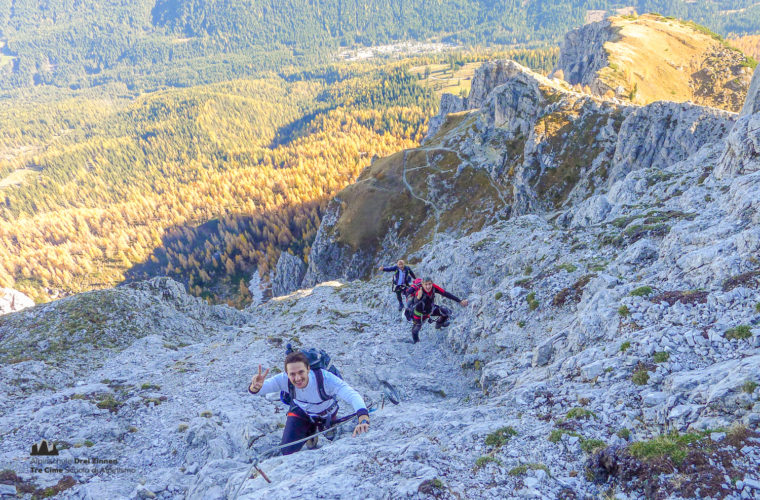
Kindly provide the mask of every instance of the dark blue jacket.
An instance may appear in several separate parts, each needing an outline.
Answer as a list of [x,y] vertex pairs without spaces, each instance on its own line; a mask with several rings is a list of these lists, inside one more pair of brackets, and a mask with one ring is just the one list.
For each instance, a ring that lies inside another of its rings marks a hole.
[[[395,272],[393,277],[393,281],[392,283],[394,287],[397,285],[399,276],[400,270],[397,265],[393,265],[395,266],[385,267],[382,268],[384,272]],[[416,277],[413,271],[409,266],[405,266],[404,269],[405,275],[404,280],[404,284],[408,286]]]

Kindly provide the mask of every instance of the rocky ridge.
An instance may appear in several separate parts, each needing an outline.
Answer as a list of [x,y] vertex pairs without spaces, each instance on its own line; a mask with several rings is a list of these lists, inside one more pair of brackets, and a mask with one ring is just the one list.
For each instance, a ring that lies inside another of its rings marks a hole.
[[460,236],[502,219],[533,213],[542,214],[564,210],[606,189],[633,170],[661,167],[688,157],[703,145],[716,142],[726,135],[737,118],[735,114],[685,103],[660,102],[641,107],[575,92],[562,82],[542,77],[510,60],[485,63],[475,74],[470,97],[462,104],[466,110],[437,118],[440,128],[431,128],[428,140],[420,147],[376,161],[330,203],[315,240],[303,285],[308,286],[329,279],[353,279],[368,276],[378,260],[395,260],[397,256],[414,252],[446,232]]
[[584,87],[594,94],[612,96],[642,104],[663,100],[680,102],[687,101],[737,112],[744,102],[755,61],[727,43],[719,36],[696,24],[654,14],[619,16],[588,24],[567,34],[562,44],[559,60],[553,74],[561,77],[571,84]]

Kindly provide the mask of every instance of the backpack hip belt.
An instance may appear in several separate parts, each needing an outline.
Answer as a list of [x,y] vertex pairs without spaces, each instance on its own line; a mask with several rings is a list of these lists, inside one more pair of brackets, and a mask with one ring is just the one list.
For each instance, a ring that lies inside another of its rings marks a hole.
[[308,414],[310,417],[323,418],[328,416],[332,414],[337,409],[338,405],[338,404],[337,400],[333,399],[332,401],[333,401],[331,405],[326,409],[318,413],[314,414]]

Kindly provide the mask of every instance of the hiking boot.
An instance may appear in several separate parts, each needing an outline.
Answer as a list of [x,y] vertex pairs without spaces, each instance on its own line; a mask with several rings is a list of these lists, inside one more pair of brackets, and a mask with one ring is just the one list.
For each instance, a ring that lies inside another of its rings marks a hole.
[[413,343],[415,343],[419,342],[419,326],[418,328],[416,324],[414,328],[413,326],[412,333]]
[[447,319],[446,321],[440,322],[437,321],[435,325],[435,329],[441,329],[441,328],[449,326],[450,323]]
[[307,449],[313,449],[317,448],[318,436],[314,436],[305,442],[305,445]]
[[327,440],[332,441],[336,436],[337,432],[337,428],[333,427],[332,427],[323,434],[323,435]]

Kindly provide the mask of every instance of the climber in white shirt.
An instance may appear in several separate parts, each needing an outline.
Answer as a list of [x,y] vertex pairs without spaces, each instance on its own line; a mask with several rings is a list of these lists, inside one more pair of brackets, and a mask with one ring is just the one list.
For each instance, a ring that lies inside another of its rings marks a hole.
[[[288,413],[281,444],[285,444],[300,440],[330,426],[337,416],[338,408],[337,398],[343,399],[352,405],[359,421],[353,432],[354,437],[369,430],[369,414],[361,395],[340,378],[328,371],[319,369],[311,370],[307,356],[300,352],[292,352],[285,357],[285,371],[267,379],[269,369],[262,373],[262,368],[260,364],[258,374],[254,375],[248,389],[251,394],[266,394],[276,392],[289,394],[291,407]],[[300,450],[304,443],[297,443],[292,446],[283,448],[283,455],[294,453]]]

